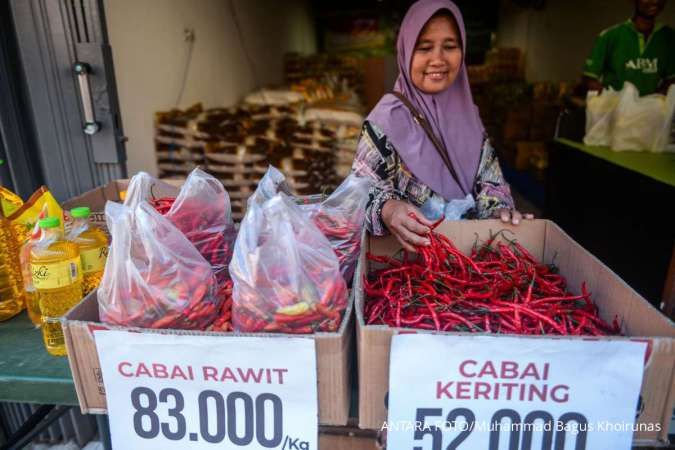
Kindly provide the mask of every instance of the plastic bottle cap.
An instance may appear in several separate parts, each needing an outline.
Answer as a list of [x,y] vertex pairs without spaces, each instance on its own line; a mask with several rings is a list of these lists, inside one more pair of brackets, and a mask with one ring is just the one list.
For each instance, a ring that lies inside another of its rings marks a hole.
[[91,211],[89,207],[78,207],[71,210],[71,214],[73,218],[87,218],[91,215]]
[[58,227],[60,224],[60,219],[57,217],[47,217],[47,218],[40,219],[38,223],[40,228],[45,229]]

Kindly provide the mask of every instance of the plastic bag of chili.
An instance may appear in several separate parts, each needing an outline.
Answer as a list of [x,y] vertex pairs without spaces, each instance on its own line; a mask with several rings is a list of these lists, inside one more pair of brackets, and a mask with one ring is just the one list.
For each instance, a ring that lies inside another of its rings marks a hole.
[[337,331],[347,304],[347,287],[341,275],[337,258],[328,240],[294,202],[291,198],[283,193],[277,193],[267,200],[261,195],[254,195],[249,200],[246,215],[241,223],[230,268],[233,284],[233,326],[236,331],[257,332],[261,331],[305,334],[320,331]]
[[364,228],[369,191],[372,184],[372,179],[351,174],[347,177],[330,196],[316,207],[310,210],[310,216],[313,222],[330,242],[340,263],[340,270],[347,284],[350,285],[353,277],[360,250],[361,236]]
[[216,280],[210,265],[181,231],[145,201],[133,208],[108,201],[105,208],[106,220],[112,236],[112,241],[103,277],[98,292],[101,321],[111,324],[149,328],[203,329],[216,319],[221,302],[216,295]]
[[232,218],[230,199],[221,182],[216,178],[197,168],[189,175],[168,212],[165,215],[195,246],[202,256],[210,263],[220,285],[229,279],[228,265],[231,259],[233,243],[236,236],[236,232]]
[[220,181],[197,167],[190,174],[180,189],[155,178],[144,172],[140,172],[131,179],[124,204],[132,208],[145,201],[150,203],[176,226],[192,242],[203,257],[210,263],[220,285],[229,279],[228,266],[236,233],[232,217],[230,198]]

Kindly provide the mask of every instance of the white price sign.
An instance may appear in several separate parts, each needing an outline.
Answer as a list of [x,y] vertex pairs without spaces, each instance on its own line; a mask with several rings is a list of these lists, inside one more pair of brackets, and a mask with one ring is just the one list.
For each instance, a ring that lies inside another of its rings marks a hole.
[[144,334],[119,331],[96,331],[95,336],[106,393],[113,449],[169,450],[230,448],[296,450],[316,450],[318,436],[317,385],[315,343],[312,339]]
[[424,334],[404,334],[393,336],[390,369],[389,418],[385,426],[388,433],[388,448],[400,450],[536,450],[596,450],[601,449],[630,450],[639,392],[641,387],[646,343],[624,341],[552,340],[554,339],[478,336],[447,336]]

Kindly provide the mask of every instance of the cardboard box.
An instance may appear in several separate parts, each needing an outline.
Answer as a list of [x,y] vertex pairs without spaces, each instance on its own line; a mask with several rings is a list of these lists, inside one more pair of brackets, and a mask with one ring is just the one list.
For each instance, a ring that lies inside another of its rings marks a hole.
[[[634,437],[639,444],[666,442],[675,396],[675,324],[653,307],[600,261],[574,241],[553,222],[546,220],[527,221],[516,227],[510,227],[496,220],[444,222],[437,230],[448,236],[461,251],[468,253],[477,236],[486,240],[490,232],[510,228],[518,239],[539,261],[550,262],[554,257],[562,275],[567,278],[571,292],[579,292],[582,281],[586,281],[593,300],[598,305],[602,319],[610,322],[616,315],[623,323],[622,330],[626,337],[603,337],[598,339],[619,340],[632,339],[649,342],[650,352],[645,366],[641,396],[641,410],[638,417],[638,423],[661,423],[661,431],[636,433]],[[384,400],[388,390],[390,345],[392,336],[403,330],[381,325],[365,325],[363,313],[364,298],[362,280],[369,266],[365,258],[366,251],[381,255],[394,255],[401,247],[393,237],[376,238],[364,236],[363,248],[354,282],[354,295],[357,318],[357,329],[359,385],[359,424],[360,428],[379,429],[387,416]],[[558,339],[583,339],[583,337],[559,337]]]
[[373,438],[354,436],[319,433],[319,449],[338,450],[377,450],[376,440]]
[[[120,179],[109,182],[105,185],[96,188],[68,200],[61,205],[64,211],[65,221],[67,227],[72,220],[69,211],[73,208],[83,206],[88,206],[91,210],[90,220],[95,226],[99,227],[107,232],[104,210],[107,201],[122,202],[122,192],[125,192],[129,183],[129,179]],[[176,196],[184,180],[177,180],[165,179],[161,180],[168,185],[175,186],[175,190],[165,190],[166,185],[158,185],[156,191],[153,190],[154,195],[159,198],[167,196]]]
[[[69,362],[80,406],[83,413],[100,414],[106,413],[106,401],[99,360],[93,334],[93,330],[125,330],[166,334],[219,335],[223,333],[176,330],[154,330],[108,325],[100,322],[96,290],[66,314],[62,321]],[[317,333],[313,335],[292,335],[314,340],[316,345],[319,409],[319,420],[321,424],[343,426],[348,422],[351,388],[349,351],[354,332],[354,325],[352,315],[353,297],[352,295],[339,331],[332,333]],[[288,335],[265,333],[250,333],[246,336],[259,336],[271,339],[286,339]],[[227,333],[229,337],[237,333]]]

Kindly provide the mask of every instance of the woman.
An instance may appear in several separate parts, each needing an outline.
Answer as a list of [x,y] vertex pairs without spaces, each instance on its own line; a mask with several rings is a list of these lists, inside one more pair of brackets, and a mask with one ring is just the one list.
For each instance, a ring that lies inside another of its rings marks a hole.
[[353,167],[354,172],[376,178],[378,183],[371,191],[367,211],[367,226],[373,235],[383,235],[388,231],[397,237],[405,249],[413,251],[415,246],[428,244],[427,234],[432,221],[444,216],[448,219],[500,217],[503,221],[518,224],[523,217],[515,208],[508,184],[504,180],[498,161],[487,138],[471,94],[464,59],[466,45],[464,23],[459,9],[450,0],[420,0],[411,6],[403,20],[397,42],[399,75],[394,87],[394,93],[385,95],[366,118]]

